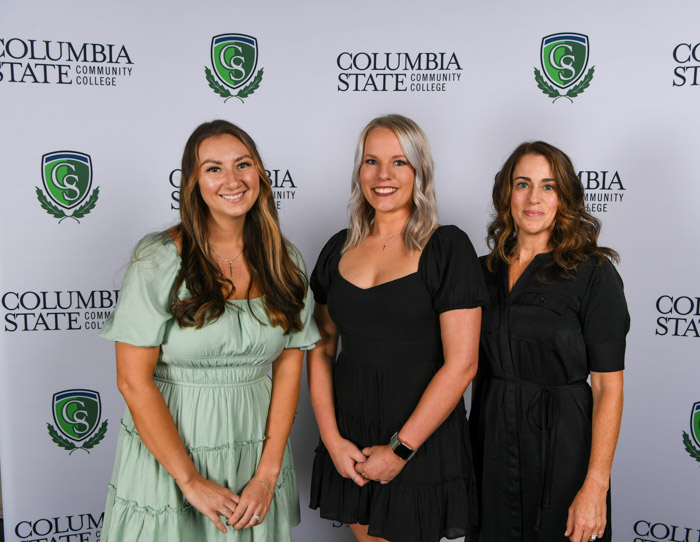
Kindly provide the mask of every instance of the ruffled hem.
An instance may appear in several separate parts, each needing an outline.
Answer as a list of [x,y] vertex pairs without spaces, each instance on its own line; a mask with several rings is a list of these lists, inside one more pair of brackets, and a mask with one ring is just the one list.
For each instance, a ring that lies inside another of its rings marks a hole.
[[368,534],[397,542],[437,542],[443,538],[452,539],[464,537],[466,542],[476,541],[477,508],[475,480],[473,476],[448,479],[437,482],[423,482],[395,480],[385,485],[373,481],[361,488],[349,479],[340,476],[325,448],[317,450],[312,476],[310,509],[319,509],[322,518],[349,524],[358,523],[369,526]]
[[[135,431],[123,425],[120,433],[114,470],[109,489],[102,540],[115,542],[154,541],[182,542],[222,540],[222,534],[209,519],[191,506],[184,498],[176,483],[145,446]],[[216,482],[238,494],[249,483],[255,472],[261,455],[264,439],[197,447],[188,451],[198,471],[203,477]],[[224,538],[243,542],[281,541],[290,540],[290,528],[300,523],[300,515],[297,483],[289,443],[285,452],[270,511],[262,524],[246,531],[236,531],[230,527],[228,536]]]

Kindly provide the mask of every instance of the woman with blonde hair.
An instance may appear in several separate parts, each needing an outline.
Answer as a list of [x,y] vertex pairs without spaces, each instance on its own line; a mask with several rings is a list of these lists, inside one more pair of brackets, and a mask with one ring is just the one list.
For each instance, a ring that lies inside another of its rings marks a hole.
[[471,417],[481,501],[481,542],[535,542],[611,540],[609,479],[622,416],[625,337],[630,325],[622,282],[612,262],[618,259],[616,251],[596,245],[601,223],[586,211],[583,187],[568,156],[554,146],[541,141],[521,144],[508,158],[498,174],[493,187],[494,218],[487,231],[492,253],[481,259],[492,304],[483,314],[479,372]]
[[281,234],[269,181],[253,139],[240,128],[220,119],[200,125],[188,139],[182,158],[181,222],[169,230],[148,235],[136,247],[124,279],[118,305],[102,329],[101,336],[116,341],[117,381],[128,407],[123,417],[102,534],[102,542],[139,541],[197,542],[223,540],[280,542],[291,540],[290,529],[300,521],[295,473],[288,441],[298,399],[303,350],[311,348],[320,337],[311,315],[310,298],[301,255]]
[[[310,281],[316,301],[315,314],[323,340],[309,353],[308,370],[310,392],[321,435],[314,462],[311,492],[311,508],[319,508],[321,517],[349,524],[358,541],[436,542],[444,537],[471,540],[476,516],[475,483],[463,394],[476,371],[481,307],[487,297],[474,250],[466,234],[454,226],[438,226],[430,146],[422,130],[411,120],[398,114],[373,119],[360,134],[353,170],[349,228],[334,235],[322,250]],[[339,339],[343,347],[336,360]]]

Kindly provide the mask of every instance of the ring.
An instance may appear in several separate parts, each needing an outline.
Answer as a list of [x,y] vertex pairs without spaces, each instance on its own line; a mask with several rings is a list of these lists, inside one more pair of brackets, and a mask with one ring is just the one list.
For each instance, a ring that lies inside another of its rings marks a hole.
[[594,541],[597,540],[598,536],[594,534],[592,536],[591,534],[590,541]]
[[360,474],[358,473],[357,473],[352,477],[351,481],[353,481],[354,483],[355,478]]
[[261,516],[259,515],[254,515],[252,516],[258,523],[261,522]]
[[369,479],[366,475],[365,473],[360,473],[363,479],[368,480],[369,480]]

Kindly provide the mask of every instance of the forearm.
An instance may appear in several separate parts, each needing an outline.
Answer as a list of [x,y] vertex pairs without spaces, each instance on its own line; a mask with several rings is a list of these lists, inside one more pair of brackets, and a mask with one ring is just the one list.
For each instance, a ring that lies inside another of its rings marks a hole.
[[120,388],[130,411],[135,426],[140,438],[155,458],[179,485],[185,484],[200,476],[187,452],[163,397],[153,381],[128,386],[122,385]]
[[593,398],[592,429],[592,444],[587,475],[607,490],[615,451],[619,435],[623,406],[623,398],[622,375],[620,371],[619,376],[608,376],[605,385],[594,385]]
[[399,432],[400,440],[414,450],[419,448],[447,418],[461,399],[476,372],[475,364],[467,366],[468,367],[445,364],[435,375],[424,392],[416,408]]
[[307,359],[307,367],[310,397],[322,440],[326,444],[331,440],[340,436],[336,421],[333,376],[333,368],[334,360],[319,347],[309,352]]
[[256,473],[271,490],[279,476],[286,446],[294,420],[299,396],[300,381],[303,361],[303,352],[296,349],[288,349],[276,360],[273,369],[273,378],[271,400],[267,420],[265,440],[262,455]]

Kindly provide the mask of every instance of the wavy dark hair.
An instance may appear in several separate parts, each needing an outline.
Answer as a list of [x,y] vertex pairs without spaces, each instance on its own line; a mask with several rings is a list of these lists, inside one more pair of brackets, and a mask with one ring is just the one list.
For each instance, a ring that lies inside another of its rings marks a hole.
[[496,176],[492,193],[494,212],[493,219],[488,228],[487,241],[491,251],[487,259],[487,267],[493,271],[495,262],[499,260],[507,261],[517,243],[514,221],[511,212],[511,198],[513,187],[513,174],[519,160],[526,155],[541,155],[548,161],[554,178],[558,200],[558,206],[551,241],[553,249],[553,259],[549,265],[543,267],[538,275],[539,280],[550,281],[552,275],[571,279],[575,277],[580,266],[592,256],[600,262],[607,258],[616,262],[620,260],[617,252],[609,248],[597,246],[597,242],[601,229],[601,222],[586,211],[583,186],[575,171],[571,160],[563,151],[543,141],[521,143],[510,155]]
[[[209,210],[200,193],[198,150],[204,139],[229,134],[242,142],[253,158],[260,180],[260,194],[246,216],[243,230],[244,243],[243,253],[250,269],[251,279],[247,294],[249,299],[253,285],[259,287],[265,297],[264,304],[272,326],[282,326],[286,333],[304,328],[299,314],[303,307],[307,283],[305,275],[290,256],[288,245],[282,234],[272,193],[271,184],[254,141],[243,129],[225,120],[216,120],[199,125],[187,140],[182,158],[182,180],[180,190],[180,223],[167,232],[181,241],[181,267],[172,289],[170,310],[181,327],[202,327],[207,322],[215,320],[225,311],[227,300],[235,290],[235,285],[221,271],[211,253],[208,238],[208,226]],[[179,293],[184,283],[192,296],[180,300]]]

